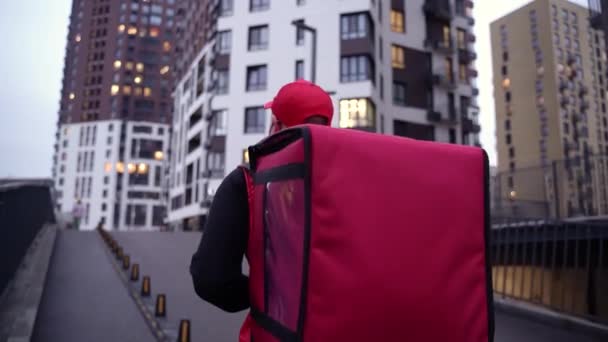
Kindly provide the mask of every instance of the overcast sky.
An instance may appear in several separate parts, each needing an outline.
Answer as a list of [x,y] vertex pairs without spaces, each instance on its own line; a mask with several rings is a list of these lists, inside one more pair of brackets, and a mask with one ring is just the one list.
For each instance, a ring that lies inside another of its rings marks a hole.
[[[18,1],[2,0],[0,4],[0,32],[4,32],[0,63],[0,177],[50,177],[55,130],[60,92],[65,44],[69,19],[71,0],[22,0]],[[489,28],[489,22],[531,1],[529,0],[511,0],[507,1],[487,0],[477,0],[475,4],[476,32],[477,40],[476,49],[478,54],[477,67],[479,73],[478,86],[480,90],[479,104],[481,108],[482,142],[490,156],[491,162],[495,164],[495,132]],[[586,0],[574,1],[583,4]]]

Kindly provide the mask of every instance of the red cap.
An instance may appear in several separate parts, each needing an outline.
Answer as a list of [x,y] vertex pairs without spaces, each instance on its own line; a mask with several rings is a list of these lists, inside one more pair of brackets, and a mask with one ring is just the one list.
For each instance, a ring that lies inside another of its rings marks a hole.
[[320,87],[310,82],[303,80],[300,80],[284,85],[279,91],[273,100],[265,104],[264,108],[268,109],[270,108],[279,121],[288,127],[290,127],[305,123],[306,119],[315,116],[319,116],[327,118],[328,122],[331,123],[334,111],[332,101],[329,95]]

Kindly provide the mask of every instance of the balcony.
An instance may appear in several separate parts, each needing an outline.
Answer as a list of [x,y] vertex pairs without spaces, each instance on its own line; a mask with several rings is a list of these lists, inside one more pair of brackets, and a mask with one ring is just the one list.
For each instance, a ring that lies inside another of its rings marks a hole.
[[457,88],[457,85],[453,76],[449,76],[441,74],[434,74],[432,80],[433,81],[433,85],[438,86],[444,88],[448,90],[453,90]]
[[429,122],[433,122],[436,123],[441,122],[442,118],[442,117],[441,113],[433,110],[429,110],[427,113],[427,119]]
[[570,102],[568,97],[563,97],[560,102],[560,104],[562,108],[566,108]]
[[583,112],[587,111],[589,108],[589,102],[587,101],[581,101],[580,106],[580,111]]
[[443,54],[450,55],[454,53],[453,39],[450,36],[450,39],[446,41],[446,40],[441,39],[429,38],[425,40],[424,44],[426,48],[431,49],[435,51]]
[[478,71],[475,69],[469,69],[468,74],[469,78],[477,78],[478,76]]
[[479,88],[475,87],[473,87],[472,92],[472,96],[475,97],[479,96]]
[[588,87],[584,85],[580,85],[579,96],[582,97],[583,97],[588,94]]
[[589,19],[591,27],[596,30],[602,29],[603,23],[602,15],[600,12],[592,11],[591,12]]
[[463,62],[468,64],[474,62],[477,58],[477,54],[474,52],[467,49],[463,49],[462,48],[458,49],[458,56],[459,60]]
[[560,81],[559,86],[559,90],[560,92],[564,92],[564,91],[568,90],[569,86],[568,87],[568,82],[564,81]]
[[423,9],[427,16],[439,19],[450,21],[453,19],[454,15],[452,9],[448,0],[426,0],[423,6]]
[[462,128],[464,133],[470,133],[477,134],[481,132],[481,127],[471,119],[467,118],[465,118],[462,123]]

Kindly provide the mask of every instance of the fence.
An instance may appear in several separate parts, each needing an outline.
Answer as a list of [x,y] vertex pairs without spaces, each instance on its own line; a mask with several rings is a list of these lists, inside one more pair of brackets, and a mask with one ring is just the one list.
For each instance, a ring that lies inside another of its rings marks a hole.
[[493,216],[493,221],[497,223],[506,221],[526,219],[552,219],[561,220],[569,218],[603,216],[608,215],[608,156],[590,156],[586,158],[578,158],[556,161],[543,166],[531,167],[500,172],[491,177],[491,200]]
[[54,216],[49,184],[42,184],[20,183],[18,184],[0,184],[0,261],[0,294],[12,278],[28,248],[38,232],[45,223],[50,223],[54,221]]
[[569,314],[608,324],[608,249],[608,224],[543,224],[524,226],[507,226],[492,229],[491,253],[493,288],[496,294],[515,299],[529,302]]

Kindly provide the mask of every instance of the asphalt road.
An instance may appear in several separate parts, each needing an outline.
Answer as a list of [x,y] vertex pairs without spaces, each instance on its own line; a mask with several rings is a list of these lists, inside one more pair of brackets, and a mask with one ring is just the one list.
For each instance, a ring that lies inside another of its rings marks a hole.
[[[59,231],[55,252],[52,257],[47,283],[35,327],[33,341],[153,341],[151,333],[110,263],[99,236],[95,233]],[[153,296],[162,293],[167,295],[167,325],[176,326],[180,319],[190,319],[192,326],[192,341],[237,342],[238,332],[245,313],[228,314],[200,300],[194,292],[188,269],[190,258],[200,239],[200,233],[130,233],[111,233],[134,262],[140,263],[141,275],[150,275]],[[595,342],[601,340],[576,334],[572,332],[502,312],[496,312],[496,342],[516,341],[521,342]]]
[[238,333],[246,313],[232,314],[226,313],[201,300],[194,291],[189,271],[190,258],[198,245],[201,233],[143,232],[113,233],[112,234],[126,253],[130,255],[132,262],[140,263],[140,271],[142,276],[147,275],[151,276],[151,287],[154,298],[159,293],[166,294],[167,302],[168,321],[177,322],[181,319],[191,319],[191,325],[192,341],[238,342]]
[[97,232],[83,232],[59,230],[57,236],[56,245],[52,255],[46,282],[33,333],[32,341],[91,342],[124,341],[152,341],[153,337],[142,317],[111,264],[102,241]]

